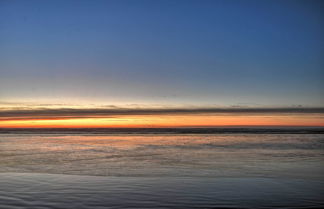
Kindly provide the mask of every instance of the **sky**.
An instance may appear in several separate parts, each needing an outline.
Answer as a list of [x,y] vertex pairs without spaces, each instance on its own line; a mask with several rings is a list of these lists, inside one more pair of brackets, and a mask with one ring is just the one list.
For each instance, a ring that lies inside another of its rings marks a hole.
[[[136,0],[101,1],[29,0],[1,0],[0,5],[0,127],[25,127],[92,126],[97,127],[126,126],[206,126],[229,125],[295,125],[324,126],[323,106],[324,102],[324,11],[323,1],[275,0],[258,1],[246,0],[211,0],[158,0],[154,1]],[[125,108],[126,112],[111,115],[111,110],[118,111]],[[159,111],[142,114],[142,110],[154,109]],[[250,108],[249,111],[236,112],[241,108]],[[274,111],[276,109],[285,108],[285,111]],[[270,110],[253,112],[255,109]],[[92,109],[91,115],[84,111]],[[242,114],[251,118],[245,120]],[[214,109],[209,112],[204,109]]]

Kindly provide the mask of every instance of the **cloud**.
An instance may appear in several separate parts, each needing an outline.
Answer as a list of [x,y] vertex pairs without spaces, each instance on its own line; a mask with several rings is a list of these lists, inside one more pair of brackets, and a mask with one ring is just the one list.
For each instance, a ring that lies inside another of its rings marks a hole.
[[245,108],[241,107],[233,108],[234,107],[228,108],[124,108],[113,107],[109,108],[68,108],[48,109],[44,108],[34,109],[20,109],[4,110],[0,110],[0,121],[11,120],[26,120],[49,119],[63,119],[86,118],[108,118],[122,116],[149,115],[174,115],[197,114],[299,114],[314,113],[320,114],[324,113],[324,108],[322,107],[313,108],[299,107],[266,108]]

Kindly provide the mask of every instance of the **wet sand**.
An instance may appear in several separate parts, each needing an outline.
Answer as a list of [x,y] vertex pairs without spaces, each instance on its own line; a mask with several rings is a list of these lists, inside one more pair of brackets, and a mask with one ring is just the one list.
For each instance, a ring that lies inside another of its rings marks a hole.
[[307,181],[295,179],[249,178],[208,178],[186,177],[105,177],[72,175],[50,174],[10,173],[0,173],[0,208],[6,209],[31,208],[37,209],[42,208],[58,209],[63,208],[138,208],[319,208],[324,206],[324,199],[323,182],[317,181]]
[[19,134],[12,133],[0,134],[0,209],[28,208],[33,209],[57,209],[137,208],[245,208],[320,208],[324,206],[324,134],[281,134],[265,132],[261,134],[233,133],[212,134],[140,133],[127,133],[112,134],[83,131],[79,133],[69,133],[58,131],[50,133],[40,133],[37,130]]

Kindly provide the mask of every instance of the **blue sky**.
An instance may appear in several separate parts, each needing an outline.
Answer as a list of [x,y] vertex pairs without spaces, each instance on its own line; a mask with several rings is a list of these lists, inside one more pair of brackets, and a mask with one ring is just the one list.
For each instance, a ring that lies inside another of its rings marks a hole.
[[0,102],[33,102],[123,104],[142,104],[218,106],[323,106],[324,98],[324,69],[323,48],[324,4],[320,1],[209,1],[205,0],[199,1],[143,1],[139,0],[125,1],[57,1],[29,1],[1,0],[0,8]]

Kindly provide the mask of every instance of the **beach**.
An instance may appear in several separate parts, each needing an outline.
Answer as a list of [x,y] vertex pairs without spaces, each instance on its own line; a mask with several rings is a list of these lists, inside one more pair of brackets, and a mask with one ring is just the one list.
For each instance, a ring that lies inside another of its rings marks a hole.
[[176,132],[166,131],[155,132],[142,130],[138,131],[110,132],[106,130],[60,131],[55,130],[45,131],[30,130],[19,133],[2,132],[0,138],[0,204],[2,208],[223,208],[265,208],[269,207],[288,208],[314,208],[323,206],[323,156],[324,135],[317,132],[294,133],[265,131],[247,132],[218,130],[208,134],[181,131]]
[[294,179],[250,178],[227,178],[169,177],[111,177],[83,176],[52,174],[8,173],[2,173],[0,176],[0,208],[11,208],[15,209],[22,208],[48,208],[52,209],[79,208],[319,208],[324,205],[323,196],[323,182],[319,181],[309,181]]
[[0,0],[0,209],[218,209],[307,209],[324,208],[324,37],[324,1],[314,0],[257,1],[253,0],[95,0],[55,0],[50,1],[36,0]]

